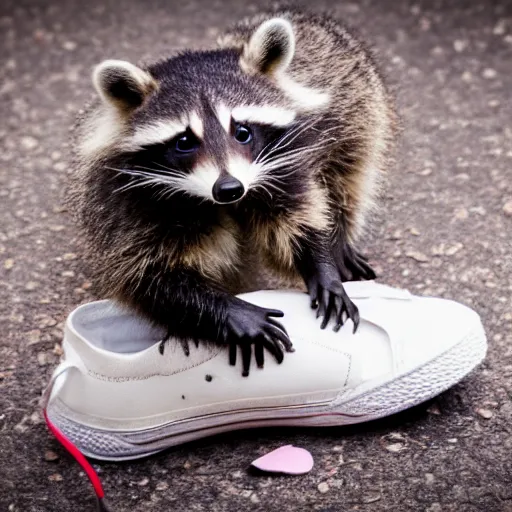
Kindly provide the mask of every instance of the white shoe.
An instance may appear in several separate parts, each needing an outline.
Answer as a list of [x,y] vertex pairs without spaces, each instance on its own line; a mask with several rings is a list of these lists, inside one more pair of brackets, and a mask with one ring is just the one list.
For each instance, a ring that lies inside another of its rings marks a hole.
[[267,354],[264,369],[258,369],[253,361],[249,377],[241,377],[240,368],[228,365],[228,349],[224,347],[191,344],[189,357],[185,356],[179,343],[168,342],[164,355],[159,354],[158,345],[163,333],[106,300],[80,306],[68,317],[63,344],[65,358],[56,371],[47,411],[50,421],[87,456],[108,460],[122,460],[143,457],[177,444],[225,431],[262,426],[329,426],[359,423],[389,415],[429,399],[455,384],[481,361],[486,353],[486,338],[479,316],[467,307],[449,300],[416,297],[407,292],[371,282],[349,282],[343,286],[360,311],[361,322],[354,336],[351,321],[337,333],[328,328],[321,330],[306,294],[290,291],[264,291],[241,295],[245,300],[261,306],[282,310],[286,314],[282,320],[296,351],[287,355],[280,366]]

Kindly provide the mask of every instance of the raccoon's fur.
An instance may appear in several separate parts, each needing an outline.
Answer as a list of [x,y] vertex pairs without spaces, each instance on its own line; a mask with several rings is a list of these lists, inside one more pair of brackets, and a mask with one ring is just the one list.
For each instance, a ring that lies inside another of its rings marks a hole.
[[97,67],[92,78],[101,100],[90,107],[79,124],[76,157],[69,202],[85,234],[101,294],[124,303],[167,329],[169,337],[229,343],[232,347],[230,359],[234,365],[237,344],[241,345],[245,376],[248,372],[253,343],[257,364],[262,367],[264,347],[281,362],[284,348],[291,351],[291,344],[282,326],[273,318],[282,313],[250,305],[227,292],[225,284],[239,273],[241,247],[250,244],[262,250],[278,273],[299,274],[306,283],[313,304],[324,317],[323,328],[332,317],[337,330],[348,316],[357,328],[358,310],[345,293],[341,281],[374,278],[373,271],[354,246],[364,227],[368,212],[372,209],[388,159],[394,132],[394,111],[391,101],[369,53],[346,29],[332,19],[294,11],[279,11],[246,19],[229,30],[220,40],[220,48],[208,51],[187,51],[143,68],[121,61],[105,61]]

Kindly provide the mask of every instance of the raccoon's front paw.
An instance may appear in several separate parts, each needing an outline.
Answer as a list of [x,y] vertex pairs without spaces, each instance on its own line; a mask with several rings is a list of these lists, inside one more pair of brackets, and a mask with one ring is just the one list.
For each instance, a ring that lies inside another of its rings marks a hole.
[[335,318],[336,322],[333,328],[337,333],[347,319],[353,320],[353,333],[355,333],[359,325],[360,317],[358,309],[348,296],[341,282],[337,279],[332,280],[324,279],[315,276],[307,283],[312,307],[317,309],[317,317],[324,316],[320,328],[324,330],[332,316]]
[[282,311],[258,307],[240,300],[228,307],[227,317],[224,332],[224,341],[229,344],[229,359],[231,365],[236,365],[237,347],[240,346],[242,355],[243,367],[242,376],[248,376],[252,354],[252,345],[254,345],[254,354],[258,367],[263,368],[264,364],[264,349],[268,350],[280,364],[284,358],[283,346],[287,352],[293,352],[292,344],[284,327],[274,317],[284,317]]

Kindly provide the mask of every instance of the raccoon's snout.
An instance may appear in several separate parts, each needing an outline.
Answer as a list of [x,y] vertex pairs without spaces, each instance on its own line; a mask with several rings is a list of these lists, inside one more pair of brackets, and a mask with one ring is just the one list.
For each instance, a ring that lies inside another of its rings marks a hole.
[[244,194],[245,190],[243,184],[238,179],[228,175],[219,178],[215,183],[212,190],[213,198],[219,203],[223,203],[225,204],[234,202],[240,199]]

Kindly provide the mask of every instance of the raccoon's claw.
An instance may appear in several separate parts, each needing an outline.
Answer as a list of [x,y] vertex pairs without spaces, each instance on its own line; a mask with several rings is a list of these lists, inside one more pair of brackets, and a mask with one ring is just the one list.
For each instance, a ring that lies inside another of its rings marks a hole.
[[[189,340],[185,338],[179,340],[181,346],[185,355],[188,357],[190,354]],[[171,336],[168,332],[165,337],[159,342],[158,349],[160,354],[163,355],[165,350],[165,346],[168,340],[169,340]],[[199,339],[193,339],[195,345],[196,345],[197,348],[199,344]]]
[[226,341],[229,345],[229,363],[235,366],[237,357],[237,346],[241,349],[243,377],[249,375],[252,352],[252,348],[254,344],[254,355],[258,368],[264,368],[264,353],[265,349],[272,354],[279,364],[283,361],[284,357],[283,347],[287,352],[293,352],[292,344],[284,327],[274,318],[283,316],[282,311],[262,308],[241,301],[229,307],[228,312],[226,335]]
[[349,317],[353,322],[353,333],[355,333],[359,325],[360,317],[358,309],[350,299],[345,291],[341,282],[337,280],[332,281],[329,285],[325,286],[321,284],[315,278],[309,285],[311,303],[312,307],[317,307],[316,318],[323,317],[320,328],[324,330],[331,318],[334,317],[336,321],[333,330],[337,333]]
[[375,272],[370,265],[366,257],[362,255],[356,251],[354,251],[354,257],[349,263],[349,268],[352,273],[352,280],[372,280],[377,277]]
[[367,280],[372,280],[377,277],[374,271],[368,262],[367,258],[354,249],[351,245],[344,241],[340,241],[335,243],[332,249],[332,254],[340,275],[342,281],[346,281],[350,280],[354,281]]

